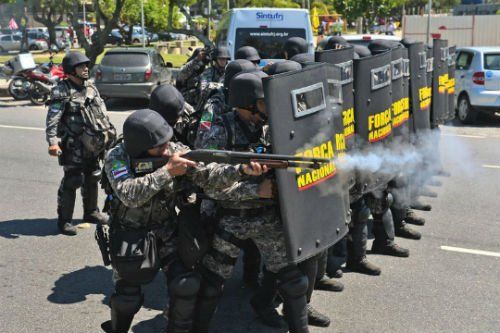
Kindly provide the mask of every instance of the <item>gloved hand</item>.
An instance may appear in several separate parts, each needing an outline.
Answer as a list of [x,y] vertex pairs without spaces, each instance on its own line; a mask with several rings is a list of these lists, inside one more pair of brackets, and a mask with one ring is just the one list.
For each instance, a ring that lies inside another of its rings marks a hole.
[[57,145],[53,145],[49,146],[48,151],[48,152],[50,156],[54,156],[56,157],[63,153],[61,149],[60,149],[59,145],[55,144]]

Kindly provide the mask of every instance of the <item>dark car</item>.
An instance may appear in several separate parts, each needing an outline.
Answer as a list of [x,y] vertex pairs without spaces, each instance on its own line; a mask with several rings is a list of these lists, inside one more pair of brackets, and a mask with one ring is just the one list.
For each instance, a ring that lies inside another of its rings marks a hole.
[[170,82],[171,78],[170,64],[168,65],[164,62],[163,58],[157,50],[150,48],[115,48],[107,52],[102,59],[96,71],[95,79],[95,83],[101,95],[105,97],[132,98],[149,98],[152,91],[157,85]]
[[[123,37],[117,29],[113,29],[110,34],[106,37],[106,44],[109,44],[121,46],[124,42],[124,38]],[[92,36],[92,43],[96,43],[98,41],[99,35],[95,32]]]

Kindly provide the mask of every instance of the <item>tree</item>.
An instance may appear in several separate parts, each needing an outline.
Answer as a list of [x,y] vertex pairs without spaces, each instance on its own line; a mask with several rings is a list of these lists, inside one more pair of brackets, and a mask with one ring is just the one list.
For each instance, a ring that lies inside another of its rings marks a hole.
[[[72,9],[71,22],[76,32],[79,44],[83,47],[87,56],[90,60],[89,68],[93,67],[97,58],[97,56],[103,52],[107,37],[113,28],[117,26],[117,23],[124,4],[125,0],[92,0],[92,4],[96,17],[96,30],[93,34],[97,34],[97,37],[91,45],[85,35],[84,30],[79,28],[78,18],[77,14],[79,11],[80,0],[72,0]],[[102,24],[105,29],[100,29]]]
[[34,19],[47,27],[49,35],[49,41],[51,45],[56,43],[56,38],[55,27],[60,24],[63,20],[66,12],[70,5],[70,2],[66,0],[37,0],[35,1],[31,0],[31,8],[33,15]]

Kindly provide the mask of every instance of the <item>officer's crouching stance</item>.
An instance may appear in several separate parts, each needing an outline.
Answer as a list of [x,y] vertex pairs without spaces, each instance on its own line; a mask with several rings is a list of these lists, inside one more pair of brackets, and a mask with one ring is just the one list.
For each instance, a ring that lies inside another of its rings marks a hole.
[[62,63],[64,71],[68,78],[62,81],[52,90],[46,122],[46,138],[49,145],[48,151],[51,156],[59,156],[59,163],[64,167],[64,175],[58,191],[58,226],[61,232],[68,235],[76,235],[76,229],[72,224],[72,220],[77,189],[81,187],[84,213],[83,220],[92,223],[106,223],[107,217],[99,212],[97,204],[98,194],[98,188],[97,184],[100,178],[100,172],[99,159],[102,159],[104,151],[113,143],[116,137],[116,131],[105,114],[106,108],[104,102],[100,97],[96,87],[88,81],[89,75],[88,65],[90,61],[85,55],[79,52],[70,52],[64,58]]
[[[123,128],[124,142],[109,151],[105,160],[105,172],[113,193],[110,205],[110,251],[116,292],[110,297],[111,319],[101,325],[106,332],[121,333],[128,332],[134,316],[144,303],[140,285],[151,282],[160,266],[165,272],[170,300],[167,333],[189,332],[192,325],[200,282],[200,278],[198,274],[184,266],[177,255],[175,243],[176,219],[175,205],[180,182],[179,177],[184,176],[195,184],[203,188],[224,188],[240,180],[243,173],[249,175],[262,175],[262,168],[258,164],[235,166],[211,164],[204,166],[180,157],[178,153],[187,151],[187,147],[179,143],[169,142],[173,135],[173,130],[159,113],[151,110],[140,110],[135,112],[126,119]],[[143,176],[137,176],[131,168],[131,158],[171,157],[166,165]]]

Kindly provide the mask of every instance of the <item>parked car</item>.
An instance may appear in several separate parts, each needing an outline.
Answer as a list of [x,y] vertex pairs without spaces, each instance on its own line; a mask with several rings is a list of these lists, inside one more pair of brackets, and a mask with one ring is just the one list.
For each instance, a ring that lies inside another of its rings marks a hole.
[[47,33],[36,31],[29,31],[27,34],[28,42],[28,46],[30,50],[48,50],[48,46],[49,36]]
[[101,95],[107,98],[115,97],[122,98],[149,98],[152,91],[157,85],[170,82],[171,78],[170,65],[165,63],[162,56],[157,50],[150,48],[115,48],[108,51],[104,56],[96,70],[95,79],[95,83]]
[[[120,33],[118,29],[113,29],[106,39],[106,44],[109,44],[116,45],[120,46],[125,43],[125,39],[124,38]],[[98,37],[99,37],[97,33],[92,34],[92,42],[96,44]]]
[[459,120],[464,123],[469,124],[474,122],[480,112],[492,114],[500,113],[500,47],[467,47],[465,48],[458,48],[456,52],[456,76],[455,96],[457,108],[457,115]]
[[4,35],[0,35],[0,53],[3,53],[11,51],[20,51],[21,47],[21,42],[22,38],[20,35],[14,34],[6,34]]

